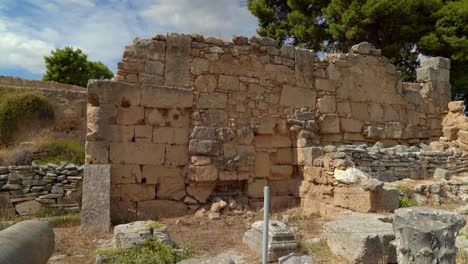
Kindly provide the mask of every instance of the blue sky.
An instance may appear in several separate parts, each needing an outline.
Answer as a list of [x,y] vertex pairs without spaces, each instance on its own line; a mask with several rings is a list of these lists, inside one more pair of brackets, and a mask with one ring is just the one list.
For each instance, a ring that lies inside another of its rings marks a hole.
[[132,42],[135,37],[147,38],[154,35],[168,32],[197,33],[229,40],[232,35],[243,35],[250,36],[256,34],[257,20],[245,7],[245,0],[0,0],[0,75],[6,75],[17,76],[30,79],[40,79],[45,71],[43,56],[50,54],[51,50],[68,46],[80,48],[88,55],[88,59],[105,63],[115,73],[117,63],[121,58],[124,47]]

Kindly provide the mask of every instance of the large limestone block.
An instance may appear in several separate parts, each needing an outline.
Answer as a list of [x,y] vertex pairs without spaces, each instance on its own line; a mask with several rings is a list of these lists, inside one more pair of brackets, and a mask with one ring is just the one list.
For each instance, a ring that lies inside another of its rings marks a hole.
[[189,168],[189,175],[188,175],[190,180],[198,182],[215,181],[218,179],[218,175],[219,173],[217,168],[213,165],[197,166],[191,165]]
[[417,81],[420,82],[436,81],[445,82],[449,82],[450,80],[450,70],[441,68],[425,67],[421,68],[418,68],[416,71],[417,77]]
[[325,96],[323,97],[318,99],[318,108],[320,112],[320,113],[325,114],[336,113],[336,105],[335,96]]
[[224,127],[227,126],[228,117],[226,111],[222,110],[211,109],[206,111],[202,114],[202,120],[204,125],[207,126],[214,126],[212,127],[220,126]]
[[430,67],[437,68],[450,69],[450,59],[442,57],[431,57],[421,62],[421,67]]
[[94,106],[98,106],[104,104],[110,104],[127,107],[132,106],[137,106],[140,104],[141,96],[141,85],[137,84],[132,84],[125,82],[114,81],[104,80],[90,80],[88,84],[88,102]]
[[102,137],[104,139],[107,141],[124,142],[128,142],[132,141],[135,136],[135,126],[114,125],[110,125],[106,126],[101,126],[104,127],[103,131],[104,133]]
[[263,189],[267,184],[267,180],[256,179],[255,181],[249,183],[247,189],[247,195],[250,197],[256,198],[260,198],[263,197]]
[[315,56],[312,50],[304,49],[296,49],[295,56],[295,70],[296,80],[298,84],[302,87],[306,88],[311,89],[313,88],[313,84],[314,78],[313,79],[314,65],[314,58]]
[[293,151],[294,156],[293,157],[293,164],[298,165],[305,165],[312,166],[315,159],[319,157],[324,154],[323,153],[322,148],[318,147],[305,147],[301,148],[294,148]]
[[146,107],[163,108],[191,108],[193,104],[193,93],[190,89],[186,89],[171,87],[164,87],[148,85],[142,85],[142,97],[141,102],[142,106]]
[[341,219],[324,224],[324,236],[331,251],[335,254],[347,258],[349,263],[370,264],[380,263],[381,259],[386,259],[386,263],[397,263],[395,247],[390,243],[395,237],[393,231],[391,222],[382,215],[372,214],[352,214]]
[[268,179],[275,180],[286,179],[290,179],[292,175],[293,171],[293,167],[289,165],[275,165],[271,166],[271,173],[268,178]]
[[460,130],[459,132],[458,130],[458,137],[459,141],[465,144],[468,144],[468,131],[464,130]]
[[404,139],[405,137],[405,126],[403,123],[397,122],[387,122],[385,125],[385,137],[389,139]]
[[178,177],[183,174],[179,168],[157,165],[144,165],[142,171],[142,176],[141,174],[142,180],[138,182],[143,182],[149,184],[153,184],[155,185],[161,183],[161,179],[164,178],[170,178],[174,177],[174,178]]
[[277,119],[272,117],[268,117],[266,118],[260,118],[258,121],[258,125],[256,129],[257,134],[274,134],[275,130],[276,124]]
[[84,170],[83,191],[81,215],[81,228],[98,232],[108,232],[109,230],[111,221],[110,216],[110,205],[111,173],[110,165],[86,165]]
[[270,168],[271,166],[270,157],[269,153],[265,152],[257,152],[255,156],[255,173],[256,177],[262,178],[262,177],[266,178],[266,177],[270,176]]
[[123,201],[141,201],[152,200],[156,198],[155,192],[156,186],[151,184],[124,184],[119,186],[119,190],[119,195]]
[[133,125],[140,124],[143,122],[144,118],[144,108],[139,106],[133,106],[125,108],[120,106],[117,110],[117,116],[116,120],[117,124],[122,125]]
[[142,245],[145,241],[147,239],[151,237],[157,241],[174,247],[175,244],[170,237],[169,232],[166,226],[155,228],[151,227],[152,221],[137,221],[126,224],[121,224],[114,227],[113,234],[114,239],[120,243],[115,245],[121,249],[126,249],[131,247],[138,246]]
[[205,203],[215,189],[216,185],[215,183],[208,182],[206,183],[201,183],[203,184],[197,183],[191,183],[187,188],[187,193],[201,203]]
[[166,62],[164,75],[165,81],[165,86],[186,87],[190,86],[190,63],[191,41],[192,41],[191,36],[187,34],[182,34],[172,33],[168,34],[166,44]]
[[181,200],[185,195],[185,177],[180,172],[176,175],[168,175],[160,174],[158,184],[157,186],[156,195],[158,199],[162,199]]
[[138,143],[128,142],[112,142],[110,146],[110,159],[112,163],[130,164],[157,165],[164,163],[165,153],[165,145],[161,144]]
[[165,160],[165,164],[168,165],[175,166],[184,165],[189,162],[188,161],[188,146],[186,145],[167,145],[166,147]]
[[235,76],[220,75],[219,78],[218,87],[220,90],[237,91],[239,90],[240,85],[239,78]]
[[[277,261],[279,257],[285,256],[297,250],[297,243],[294,239],[294,235],[290,229],[283,223],[275,220],[270,220],[268,228],[268,261]],[[263,221],[258,221],[253,223],[250,229],[244,233],[243,243],[259,256],[263,255],[262,254],[263,234]]]
[[359,212],[371,212],[388,211],[392,211],[398,208],[398,192],[396,189],[388,188],[380,188],[372,191],[366,190],[360,186],[344,186],[335,188],[334,193],[334,205],[339,206],[343,208],[347,208]]
[[217,86],[217,81],[215,76],[213,75],[199,75],[195,80],[195,89],[199,92],[214,92]]
[[218,109],[222,109],[226,108],[227,102],[227,93],[200,93],[198,100],[197,107],[197,108]]
[[187,128],[164,127],[163,127],[157,127],[153,129],[153,143],[179,144],[187,144],[189,140],[189,129]]
[[296,87],[285,85],[282,90],[280,100],[280,105],[294,107],[308,107],[312,109],[315,109],[316,96],[316,92],[310,89],[307,89]]
[[457,233],[466,223],[462,215],[458,213],[450,211],[423,207],[413,207],[411,208],[402,208],[395,211],[393,223],[393,229],[395,233],[398,261],[399,264],[425,263],[456,263],[456,257],[457,251],[455,243]]
[[150,201],[137,202],[137,206],[138,214],[141,219],[157,219],[163,217],[179,217],[185,215],[187,212],[187,206],[183,202],[179,202],[168,200],[154,200]]
[[87,141],[85,145],[85,149],[86,153],[85,158],[87,164],[105,164],[109,163],[109,144],[110,143],[106,142]]
[[340,133],[340,120],[337,114],[326,114],[322,116],[321,116],[319,121],[320,133],[327,134],[331,134]]
[[258,148],[278,148],[291,147],[292,145],[291,139],[287,136],[277,135],[258,135],[260,136],[255,136],[255,146]]
[[291,148],[279,148],[281,149],[277,149],[277,151],[271,154],[271,159],[272,163],[277,164],[284,164],[286,165],[293,164],[293,149]]
[[132,164],[111,164],[111,180],[112,184],[117,184],[138,183],[136,182],[141,183],[142,175],[140,165]]
[[360,120],[344,118],[340,118],[340,122],[341,130],[344,132],[356,133],[360,133],[363,127],[364,123]]

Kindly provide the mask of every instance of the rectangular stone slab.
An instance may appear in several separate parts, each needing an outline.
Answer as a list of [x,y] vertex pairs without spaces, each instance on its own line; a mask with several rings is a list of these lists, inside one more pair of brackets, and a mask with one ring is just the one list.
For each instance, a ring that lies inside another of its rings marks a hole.
[[109,232],[111,219],[110,218],[110,164],[104,165],[86,165],[84,170],[83,193],[82,201],[81,224],[81,229],[91,230],[97,232]]

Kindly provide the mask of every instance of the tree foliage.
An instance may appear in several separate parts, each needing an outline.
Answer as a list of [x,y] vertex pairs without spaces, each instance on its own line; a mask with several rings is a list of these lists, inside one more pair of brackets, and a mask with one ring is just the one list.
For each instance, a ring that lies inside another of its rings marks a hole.
[[259,24],[258,34],[285,42],[319,51],[347,51],[353,45],[363,41],[368,41],[378,48],[382,49],[382,54],[398,67],[404,80],[414,80],[416,68],[419,64],[417,60],[419,54],[434,56],[444,56],[452,59],[452,84],[456,93],[467,93],[468,87],[463,70],[468,60],[468,41],[467,37],[468,25],[468,0],[322,0],[247,0],[249,10],[258,18]]
[[96,62],[88,61],[87,56],[81,49],[74,49],[68,46],[64,48],[52,51],[50,56],[44,56],[47,70],[45,75],[43,76],[43,80],[48,81],[54,81],[62,83],[71,84],[86,87],[87,83],[89,79],[109,79],[113,77],[113,73],[101,62]]

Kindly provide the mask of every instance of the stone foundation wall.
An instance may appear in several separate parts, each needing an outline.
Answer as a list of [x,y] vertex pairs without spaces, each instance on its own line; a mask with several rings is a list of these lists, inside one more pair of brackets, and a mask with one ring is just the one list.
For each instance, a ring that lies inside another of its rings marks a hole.
[[263,195],[263,186],[270,185],[274,205],[289,205],[298,197],[303,167],[317,155],[313,146],[349,144],[372,144],[379,140],[386,145],[425,143],[441,135],[441,119],[450,97],[449,60],[442,58],[430,58],[418,72],[419,83],[402,83],[393,65],[388,64],[380,52],[367,43],[357,45],[347,54],[332,54],[322,61],[311,51],[290,46],[279,46],[276,41],[265,38],[234,37],[232,42],[195,35],[171,34],[143,40],[137,39],[125,49],[122,61],[118,66],[117,81],[95,81],[88,84],[88,131],[86,147],[87,164],[111,164],[111,219],[149,218],[180,215],[195,209],[215,196],[241,196],[249,199],[251,206],[257,206]]
[[52,164],[44,165],[37,165],[33,163],[31,166],[18,166],[0,167],[0,206],[1,210],[11,211],[21,215],[27,215],[33,213],[43,207],[50,207],[63,208],[70,211],[78,211],[80,207],[82,190],[83,166],[77,166],[73,164],[63,163],[59,165]]

